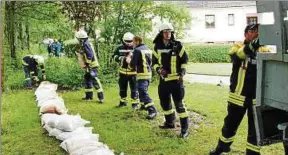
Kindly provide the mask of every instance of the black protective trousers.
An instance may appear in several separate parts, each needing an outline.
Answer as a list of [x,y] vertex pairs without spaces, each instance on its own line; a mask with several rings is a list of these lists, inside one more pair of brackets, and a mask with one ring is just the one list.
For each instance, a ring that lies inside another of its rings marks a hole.
[[182,130],[187,130],[188,128],[189,123],[188,116],[183,100],[185,93],[183,82],[178,81],[180,80],[165,81],[161,78],[160,81],[158,88],[158,94],[160,99],[160,103],[165,115],[165,120],[167,124],[174,125],[175,117],[175,113],[172,108],[171,99],[171,95],[173,100],[176,110],[176,112],[179,114],[181,127]]
[[137,88],[137,84],[136,75],[131,75],[119,74],[119,82],[118,80],[120,91],[119,93],[121,98],[120,101],[123,102],[127,102],[127,93],[128,85],[129,83],[131,94],[132,104],[137,104],[139,102],[138,99],[139,97]]

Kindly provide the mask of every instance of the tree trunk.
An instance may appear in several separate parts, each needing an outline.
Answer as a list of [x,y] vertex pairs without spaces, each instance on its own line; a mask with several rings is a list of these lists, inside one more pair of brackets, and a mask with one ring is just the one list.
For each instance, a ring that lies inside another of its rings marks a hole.
[[5,19],[6,26],[5,28],[7,33],[6,33],[9,46],[10,51],[10,55],[12,58],[16,58],[16,54],[15,39],[15,16],[14,18],[15,12],[15,1],[10,1],[12,2],[6,2],[5,9],[6,14]]
[[[121,3],[120,4],[118,9],[119,11],[117,19],[117,23],[122,23],[120,21],[122,14],[123,8],[122,10],[123,6],[123,2],[122,1],[117,3]],[[116,43],[117,36],[118,32],[119,24],[117,24],[115,29],[113,41],[113,44]]]
[[21,49],[24,50],[23,36],[23,32],[22,23],[20,22],[18,26],[19,26],[19,32],[18,39],[20,43]]
[[25,26],[26,38],[26,46],[29,51],[30,49],[30,40],[29,29],[29,25],[27,22]]

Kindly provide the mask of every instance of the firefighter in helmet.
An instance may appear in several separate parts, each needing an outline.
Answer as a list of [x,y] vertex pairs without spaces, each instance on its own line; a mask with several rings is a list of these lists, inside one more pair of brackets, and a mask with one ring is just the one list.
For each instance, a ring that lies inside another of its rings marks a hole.
[[81,48],[80,53],[81,54],[85,64],[84,68],[86,69],[86,72],[84,76],[85,94],[87,95],[81,100],[89,101],[93,99],[93,86],[94,86],[97,92],[97,95],[100,103],[102,103],[104,102],[104,98],[103,89],[97,73],[97,69],[99,66],[98,60],[94,51],[94,49],[91,43],[89,42],[87,33],[83,30],[78,30],[80,31],[76,32],[75,36],[78,40],[80,44]]
[[131,99],[132,107],[134,110],[138,109],[138,103],[139,101],[138,96],[137,85],[136,76],[137,72],[130,67],[126,60],[131,58],[133,54],[133,41],[134,35],[130,32],[126,32],[123,36],[123,44],[117,47],[112,57],[113,57],[114,61],[118,62],[120,65],[119,75],[119,79],[118,82],[120,91],[119,92],[120,98],[119,107],[127,106],[127,93],[128,85],[129,83],[131,94]]
[[165,120],[164,124],[159,126],[160,128],[165,129],[175,128],[175,113],[172,107],[171,100],[171,94],[173,99],[177,114],[179,114],[181,127],[181,132],[180,136],[184,138],[189,135],[188,131],[189,121],[188,116],[183,99],[184,99],[185,89],[184,90],[183,77],[186,72],[186,66],[188,62],[188,56],[186,52],[184,47],[180,41],[175,40],[173,28],[171,24],[167,23],[163,23],[160,27],[160,31],[156,37],[153,42],[155,44],[153,54],[153,67],[160,76],[160,80],[158,88],[158,93],[160,100],[161,107],[164,111]]

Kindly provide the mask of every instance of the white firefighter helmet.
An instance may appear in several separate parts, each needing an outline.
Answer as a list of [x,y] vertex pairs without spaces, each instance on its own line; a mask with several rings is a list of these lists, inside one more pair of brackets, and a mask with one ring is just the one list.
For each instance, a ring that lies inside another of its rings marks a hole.
[[44,64],[44,58],[41,56],[37,55],[33,55],[34,60],[35,59],[38,64]]
[[79,31],[75,33],[75,37],[79,39],[83,39],[88,38],[88,37],[87,33],[83,30],[79,30]]
[[[123,36],[122,40],[123,38],[123,42],[128,43],[131,43],[133,41],[134,35],[130,32],[126,32]],[[129,42],[127,42],[127,41],[128,41]]]
[[159,30],[160,32],[164,30],[169,30],[174,31],[173,26],[169,23],[162,23],[162,25],[160,25]]

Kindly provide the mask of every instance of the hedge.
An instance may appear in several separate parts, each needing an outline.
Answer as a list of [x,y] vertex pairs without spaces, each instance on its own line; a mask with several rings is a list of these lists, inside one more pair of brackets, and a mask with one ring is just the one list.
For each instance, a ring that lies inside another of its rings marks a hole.
[[186,45],[185,48],[188,54],[190,63],[191,62],[204,63],[226,63],[230,62],[230,58],[228,54],[227,53],[231,46],[232,45]]

